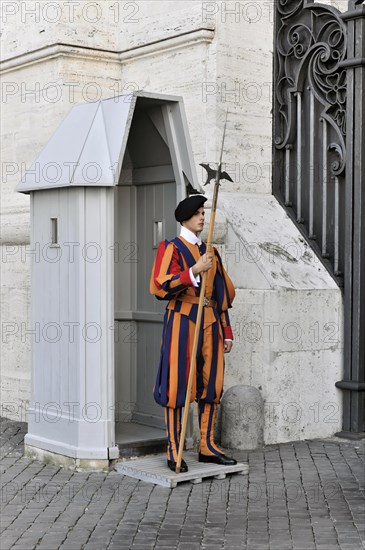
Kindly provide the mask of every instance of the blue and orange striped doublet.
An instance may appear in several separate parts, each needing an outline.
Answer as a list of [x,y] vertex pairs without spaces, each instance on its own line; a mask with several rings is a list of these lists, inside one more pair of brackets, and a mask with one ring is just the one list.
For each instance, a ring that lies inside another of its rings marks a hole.
[[[165,407],[176,409],[184,406],[197,313],[198,304],[179,301],[179,297],[199,297],[201,286],[195,287],[190,279],[189,270],[206,250],[205,244],[201,244],[201,250],[180,235],[170,242],[162,241],[159,245],[152,269],[150,281],[150,292],[160,299],[168,300],[163,323],[160,358],[154,392],[155,401]],[[193,384],[190,402],[196,400],[205,403],[219,403],[223,390],[224,366],[224,338],[233,339],[228,312],[235,295],[234,286],[224,268],[217,249],[213,248],[215,254],[212,268],[207,273],[206,288],[205,293],[206,297],[216,302],[216,307],[204,307],[199,337],[196,360],[197,374]]]

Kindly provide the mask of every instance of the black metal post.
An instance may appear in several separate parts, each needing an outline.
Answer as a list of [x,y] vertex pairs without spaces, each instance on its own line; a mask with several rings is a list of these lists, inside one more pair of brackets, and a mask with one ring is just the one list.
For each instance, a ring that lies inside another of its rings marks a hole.
[[340,64],[347,70],[347,129],[346,194],[345,267],[344,294],[344,379],[335,384],[344,391],[343,429],[336,436],[356,439],[365,437],[365,9],[364,0],[350,0],[349,10],[341,15],[348,28],[348,48],[347,59]]

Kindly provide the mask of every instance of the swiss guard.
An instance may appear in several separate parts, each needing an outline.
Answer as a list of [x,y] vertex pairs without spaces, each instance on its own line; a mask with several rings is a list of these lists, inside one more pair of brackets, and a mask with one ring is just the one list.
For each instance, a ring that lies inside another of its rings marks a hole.
[[[204,304],[199,336],[196,359],[196,375],[193,381],[190,402],[197,401],[198,405],[200,434],[199,461],[231,466],[238,461],[229,457],[214,443],[214,433],[217,409],[223,392],[224,368],[224,353],[230,353],[233,343],[233,336],[228,313],[235,296],[234,286],[223,266],[221,258],[216,248],[212,247],[212,252],[206,253],[206,243],[202,242],[199,236],[204,226],[204,204],[207,198],[202,195],[194,194],[181,201],[175,211],[175,218],[181,225],[180,235],[169,242],[166,240],[159,243],[150,278],[150,293],[163,300],[168,300],[164,316],[160,358],[154,390],[154,400],[163,407],[168,440],[167,453],[167,464],[172,471],[176,471],[176,467],[181,429],[181,411],[185,403],[200,291],[201,274],[207,270]],[[182,459],[180,472],[189,471],[186,462]]]

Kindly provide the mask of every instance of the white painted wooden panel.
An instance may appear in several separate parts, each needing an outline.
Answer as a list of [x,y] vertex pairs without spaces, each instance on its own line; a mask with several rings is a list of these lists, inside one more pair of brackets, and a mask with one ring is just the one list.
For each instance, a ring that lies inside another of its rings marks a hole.
[[[114,353],[113,330],[114,310],[113,297],[114,273],[112,245],[114,233],[114,197],[113,188],[74,188],[37,192],[32,199],[34,208],[34,220],[32,236],[42,249],[49,239],[50,217],[59,217],[60,248],[50,248],[54,251],[62,251],[61,259],[57,262],[49,261],[44,255],[33,261],[33,284],[32,319],[41,326],[58,327],[61,335],[58,341],[50,342],[50,337],[41,337],[33,347],[33,368],[34,378],[32,404],[29,413],[29,427],[25,443],[56,452],[81,458],[108,458],[108,448],[114,453]],[[85,339],[85,323],[95,324],[99,329],[100,335],[93,343],[91,331]],[[70,332],[64,323],[74,324],[74,339],[70,338]],[[92,254],[97,248],[99,253],[94,262]],[[75,223],[67,224],[69,214]],[[74,250],[74,257],[70,256],[70,250]],[[93,249],[88,243],[96,243]]]

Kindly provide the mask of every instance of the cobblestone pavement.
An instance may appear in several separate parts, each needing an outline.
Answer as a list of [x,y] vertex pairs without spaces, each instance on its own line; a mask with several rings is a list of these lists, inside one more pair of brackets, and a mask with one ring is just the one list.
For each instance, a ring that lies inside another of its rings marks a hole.
[[364,442],[336,439],[303,441],[268,446],[258,451],[232,453],[240,460],[248,460],[250,469],[249,476],[232,475],[224,480],[207,480],[200,484],[182,483],[172,490],[121,476],[114,471],[108,473],[72,472],[50,464],[46,464],[23,457],[23,441],[27,424],[4,420],[1,426],[2,444],[1,477],[2,484],[1,515],[1,549],[28,550],[35,548],[41,550],[163,549],[194,550],[202,549],[299,550],[321,549],[326,550],[359,550],[365,548],[364,502]]

